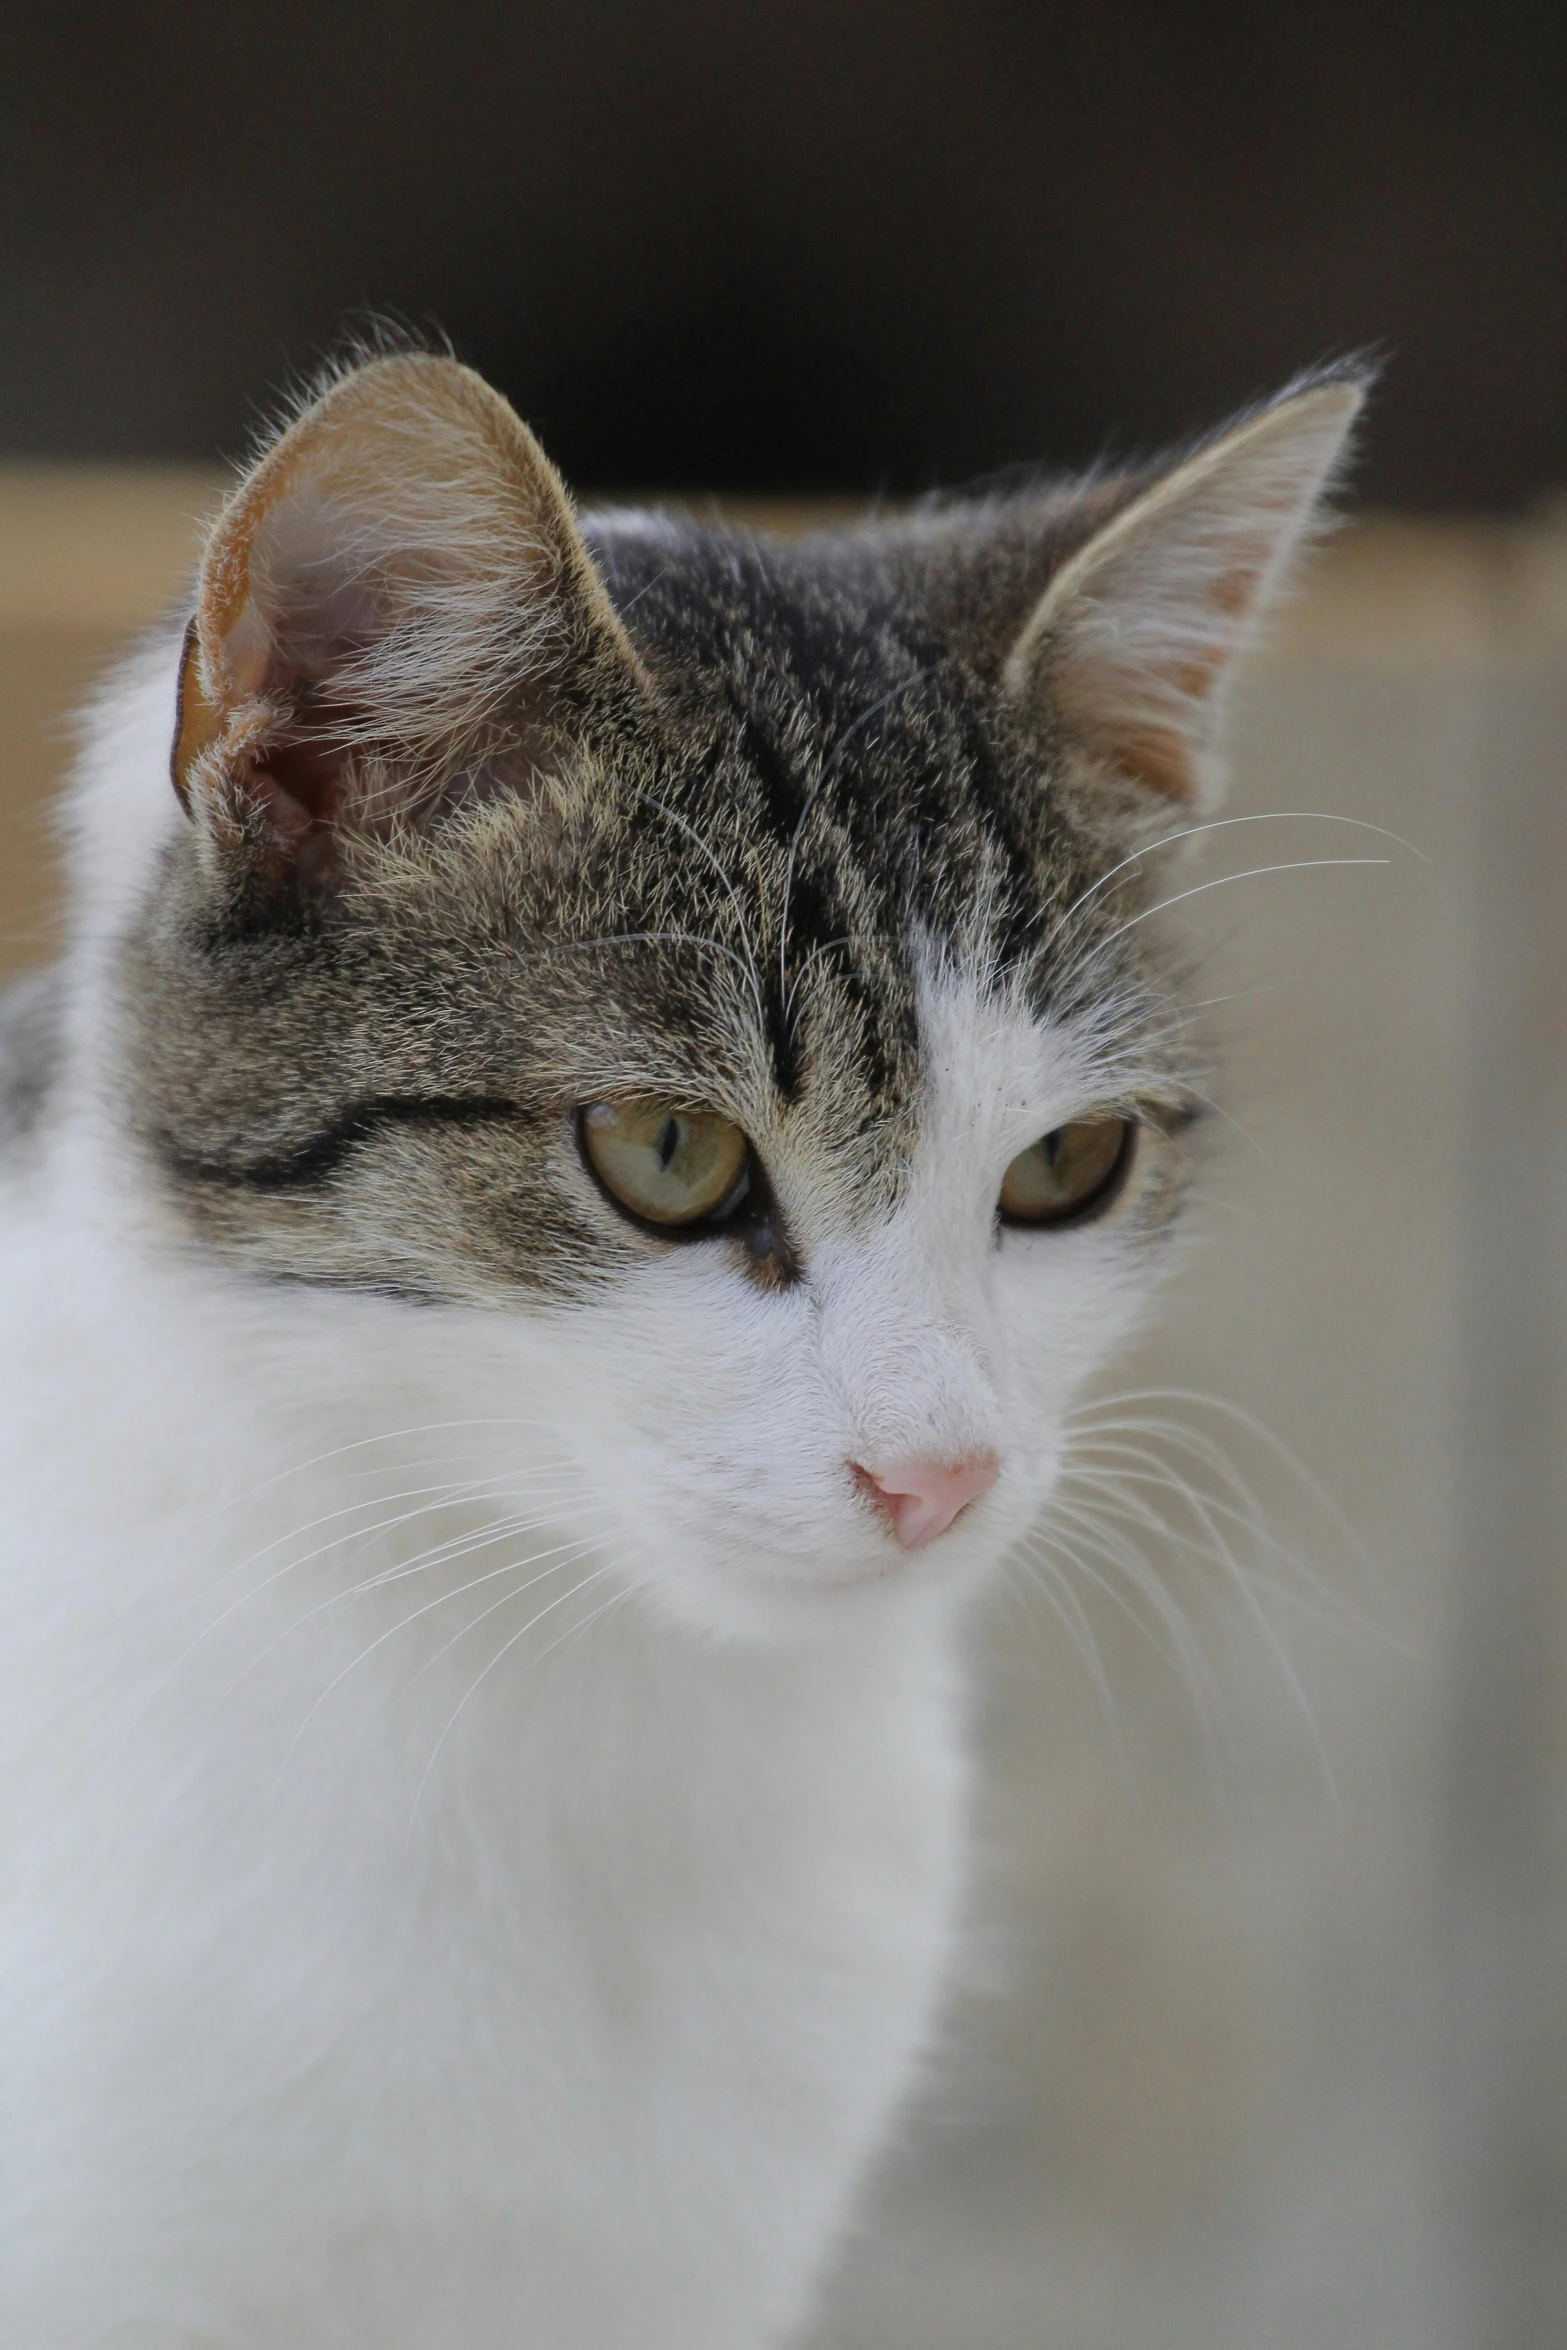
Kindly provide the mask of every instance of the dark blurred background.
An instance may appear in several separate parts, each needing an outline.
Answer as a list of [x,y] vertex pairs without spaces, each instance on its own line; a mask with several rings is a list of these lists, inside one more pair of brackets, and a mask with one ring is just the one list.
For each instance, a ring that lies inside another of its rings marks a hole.
[[1190,431],[1314,360],[1372,343],[1390,358],[1367,485],[1374,502],[1433,510],[1514,510],[1567,476],[1567,10],[1552,6],[1029,3],[1025,0],[682,0],[597,0],[194,7],[186,3],[115,8],[10,7],[0,38],[0,453],[207,458],[242,447],[258,407],[368,306],[438,329],[510,393],[578,484],[902,492],[1034,457],[1069,461]]

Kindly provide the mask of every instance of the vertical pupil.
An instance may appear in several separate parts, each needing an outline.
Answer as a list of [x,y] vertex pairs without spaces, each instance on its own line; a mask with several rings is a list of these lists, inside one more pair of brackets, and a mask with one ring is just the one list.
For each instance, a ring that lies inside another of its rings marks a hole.
[[665,1122],[660,1132],[656,1146],[661,1172],[667,1172],[678,1147],[679,1139],[679,1124],[677,1119],[671,1115]]
[[1057,1129],[1047,1134],[1042,1145],[1047,1165],[1053,1173],[1059,1159],[1063,1138],[1063,1130]]

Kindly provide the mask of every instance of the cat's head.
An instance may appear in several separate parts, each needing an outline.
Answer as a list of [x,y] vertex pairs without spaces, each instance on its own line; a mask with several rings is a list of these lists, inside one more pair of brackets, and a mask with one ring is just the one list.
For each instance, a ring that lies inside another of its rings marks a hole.
[[174,789],[159,871],[120,959],[128,1114],[181,1233],[270,1292],[313,1338],[287,1376],[380,1390],[394,1361],[424,1415],[494,1419],[498,1462],[554,1448],[643,1581],[702,1625],[761,1626],[859,1592],[949,1584],[998,1554],[1040,1508],[1073,1395],[1139,1313],[1183,1195],[1195,1076],[1174,973],[1145,914],[1160,883],[1156,844],[1193,824],[1214,791],[1216,729],[1231,668],[1334,469],[1361,393],[1347,376],[1314,380],[1163,469],[964,501],[789,544],[643,515],[576,519],[556,475],[506,403],[453,361],[401,354],[341,374],[277,439],[216,523],[168,712]]

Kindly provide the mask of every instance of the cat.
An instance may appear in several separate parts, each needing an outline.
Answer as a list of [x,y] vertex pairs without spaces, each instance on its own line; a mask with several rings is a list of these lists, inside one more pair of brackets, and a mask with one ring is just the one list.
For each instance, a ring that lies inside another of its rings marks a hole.
[[1318,374],[1166,464],[925,505],[790,543],[641,511],[578,516],[540,447],[502,398],[450,357],[408,349],[347,360],[295,408],[211,527],[189,616],[138,651],[94,708],[69,815],[74,915],[65,959],[11,1000],[3,1027],[3,1930],[0,2339],[39,2350],[762,2350],[805,2323],[857,2188],[929,2046],[963,1918],[973,1595],[1048,1502],[1072,1399],[1146,1311],[1191,1183],[1199,1075],[1157,901],[1160,850],[1201,824],[1219,786],[1219,722],[1236,661],[1338,472],[1364,385],[1353,368]]

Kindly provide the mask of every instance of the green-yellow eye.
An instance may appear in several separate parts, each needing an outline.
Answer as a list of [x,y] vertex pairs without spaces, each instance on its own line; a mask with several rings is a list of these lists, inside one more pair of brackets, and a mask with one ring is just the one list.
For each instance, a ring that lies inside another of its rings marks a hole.
[[745,1196],[750,1160],[750,1145],[741,1129],[716,1113],[684,1110],[662,1101],[593,1103],[581,1116],[583,1146],[594,1170],[613,1198],[637,1217],[660,1226],[678,1227],[716,1220],[733,1211]]
[[1005,1221],[1038,1226],[1085,1219],[1108,1205],[1119,1190],[1132,1155],[1135,1130],[1133,1122],[1119,1117],[1078,1120],[1053,1130],[1014,1158],[1005,1171],[1000,1192],[1000,1211]]

